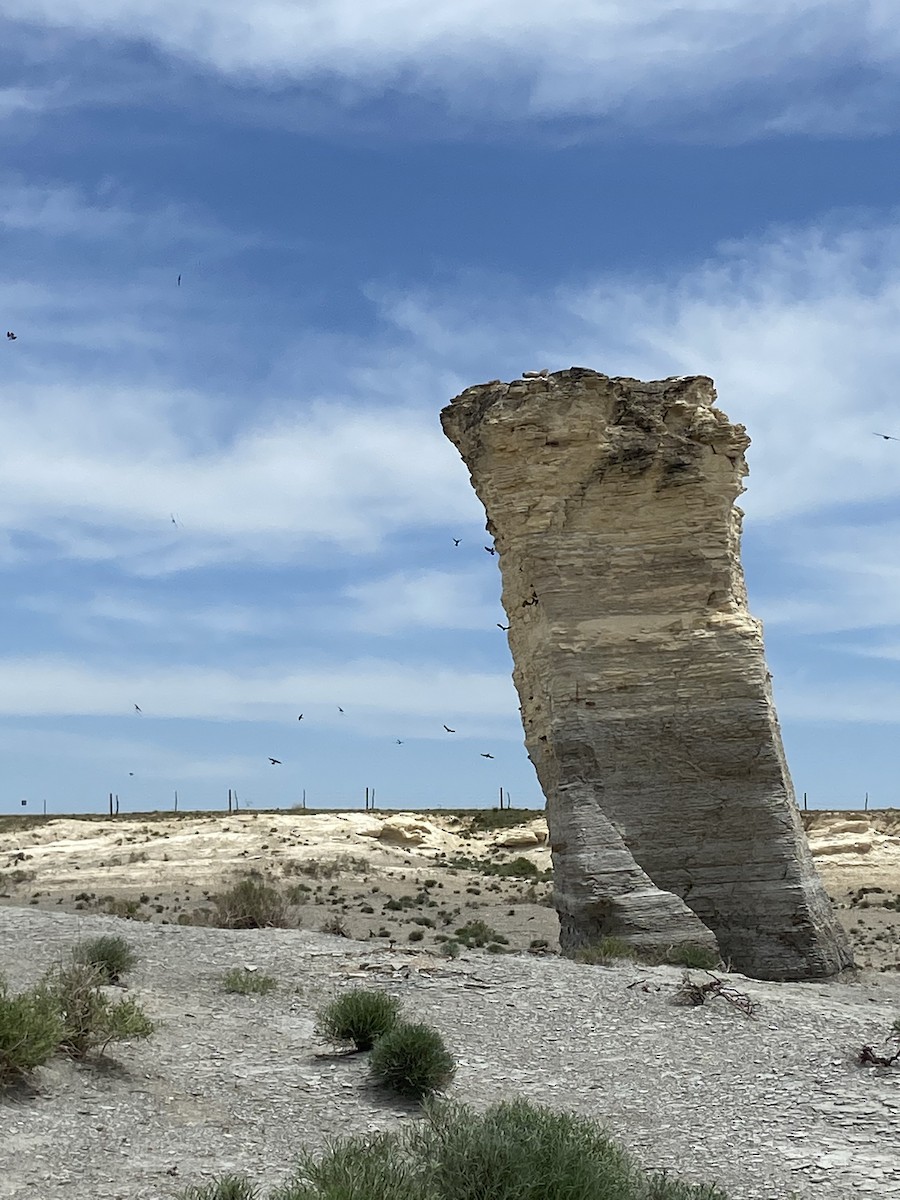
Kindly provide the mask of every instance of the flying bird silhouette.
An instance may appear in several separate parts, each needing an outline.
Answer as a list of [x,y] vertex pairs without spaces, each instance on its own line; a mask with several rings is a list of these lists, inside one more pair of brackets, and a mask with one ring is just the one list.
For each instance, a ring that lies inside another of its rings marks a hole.
[[338,711],[343,714],[344,712],[343,707],[342,709],[339,705],[338,707]]
[[283,765],[280,760],[274,759],[276,758],[269,757],[270,764],[275,765]]
[[142,711],[140,707],[136,704],[134,704],[134,708],[137,713],[142,713]]
[[488,753],[481,753],[480,757],[483,757],[487,759],[493,759],[494,757],[492,754]]
[[454,733],[457,731],[456,730],[449,727],[444,724],[443,727],[447,733]]
[[898,437],[891,435],[886,435],[882,433],[874,433],[874,436],[878,436],[886,440],[896,440],[900,441],[900,437]]
[[6,336],[8,340],[17,340],[17,335],[11,331],[7,331]]
[[402,740],[398,739],[395,739],[396,743],[396,744],[401,745],[403,744]]
[[497,623],[497,627],[503,631],[508,631],[510,627],[508,625],[504,625],[500,623]]
[[298,721],[302,721],[303,717],[303,716],[302,712],[298,717]]
[[491,547],[485,546],[484,548],[486,552],[493,556],[497,553],[496,548],[492,546]]
[[178,527],[178,522],[174,513],[170,515],[171,523],[177,527]]
[[455,547],[458,547],[460,543],[461,539],[455,539],[454,537],[453,542]]
[[181,274],[178,274],[177,279],[177,286],[181,287],[181,281],[182,277]]

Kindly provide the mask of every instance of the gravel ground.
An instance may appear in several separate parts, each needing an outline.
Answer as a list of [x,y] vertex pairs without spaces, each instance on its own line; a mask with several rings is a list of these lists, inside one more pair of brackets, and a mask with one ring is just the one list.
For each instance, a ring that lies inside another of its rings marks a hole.
[[[880,1047],[900,1009],[900,981],[893,975],[869,974],[852,983],[776,984],[723,976],[760,1004],[752,1020],[720,998],[691,1009],[667,1003],[682,977],[675,967],[581,966],[560,958],[466,952],[457,960],[299,930],[231,931],[7,907],[0,910],[0,962],[13,990],[31,983],[79,938],[105,932],[123,933],[141,956],[128,987],[159,1025],[151,1039],[113,1047],[111,1061],[96,1067],[57,1060],[37,1073],[36,1086],[0,1099],[0,1197],[48,1200],[171,1200],[181,1188],[227,1170],[244,1171],[265,1186],[285,1182],[298,1149],[320,1147],[333,1136],[388,1129],[417,1118],[417,1109],[382,1095],[367,1082],[365,1056],[329,1057],[313,1032],[316,1008],[346,988],[373,982],[401,998],[408,1015],[438,1027],[460,1065],[448,1095],[477,1107],[518,1095],[597,1118],[647,1167],[669,1169],[694,1181],[716,1181],[736,1200],[900,1195],[900,1068],[859,1068],[854,1055],[865,1042]],[[280,987],[264,998],[226,994],[219,983],[225,969],[249,964],[276,976]]]

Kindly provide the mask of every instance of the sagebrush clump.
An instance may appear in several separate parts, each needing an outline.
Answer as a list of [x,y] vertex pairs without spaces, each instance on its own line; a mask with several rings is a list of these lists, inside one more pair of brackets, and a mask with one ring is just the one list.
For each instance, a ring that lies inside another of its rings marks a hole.
[[238,930],[245,929],[279,928],[288,926],[288,905],[286,897],[278,887],[259,879],[249,877],[239,881],[229,889],[212,897],[216,909],[209,919],[211,924],[219,927]]
[[63,1031],[62,1019],[56,1005],[40,991],[32,989],[13,996],[9,995],[6,981],[0,976],[0,1087],[5,1087],[27,1078],[35,1069],[49,1060],[59,1047]]
[[357,1051],[367,1051],[396,1025],[400,1014],[400,1002],[386,992],[375,990],[351,989],[320,1010],[317,1016],[317,1032],[337,1043],[351,1043]]
[[55,1005],[63,1026],[57,1047],[73,1058],[82,1059],[93,1053],[101,1055],[112,1041],[148,1037],[153,1031],[154,1025],[133,998],[114,1001],[103,993],[104,976],[102,970],[88,963],[62,964],[47,974],[38,990],[49,1004]]
[[426,1024],[399,1023],[375,1043],[370,1060],[371,1074],[378,1083],[403,1096],[420,1099],[446,1086],[453,1078],[456,1068],[454,1059],[447,1049],[439,1032]]
[[77,944],[73,951],[73,961],[96,967],[104,983],[115,984],[137,964],[138,957],[125,938],[115,935],[103,935]]
[[[687,1184],[661,1173],[644,1173],[593,1121],[519,1100],[497,1104],[481,1113],[459,1106],[425,1101],[425,1120],[395,1132],[337,1140],[323,1153],[301,1152],[295,1173],[288,1183],[269,1193],[268,1200],[727,1200],[727,1194],[715,1186]],[[183,1200],[254,1200],[255,1194],[243,1180],[235,1191],[235,1176],[224,1176],[217,1182],[182,1193]]]

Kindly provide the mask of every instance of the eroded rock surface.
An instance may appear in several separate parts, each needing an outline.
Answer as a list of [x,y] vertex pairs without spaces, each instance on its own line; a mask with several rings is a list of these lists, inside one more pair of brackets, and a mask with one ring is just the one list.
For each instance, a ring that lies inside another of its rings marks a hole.
[[785,980],[829,976],[851,963],[851,955],[812,861],[790,781],[765,662],[761,625],[749,613],[740,556],[741,510],[734,505],[746,473],[747,433],[716,408],[712,379],[701,376],[645,382],[574,368],[541,377],[469,387],[442,412],[442,426],[468,466],[499,555],[514,670],[528,749],[546,797],[562,944],[569,952],[608,933],[653,948],[690,941],[717,948],[736,970],[761,978]]

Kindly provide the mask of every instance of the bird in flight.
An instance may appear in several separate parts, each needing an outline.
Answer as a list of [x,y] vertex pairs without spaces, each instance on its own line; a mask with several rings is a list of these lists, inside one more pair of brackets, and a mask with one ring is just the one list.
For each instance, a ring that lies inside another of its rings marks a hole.
[[401,745],[403,744],[402,740],[398,739],[395,739],[396,743],[396,744]]
[[444,724],[443,727],[446,732],[450,733],[454,733],[457,731],[456,730],[449,727]]
[[178,522],[174,513],[170,515],[171,523],[177,527],[178,527]]
[[900,441],[900,437],[898,437],[891,435],[886,435],[882,433],[874,433],[874,436],[878,436],[886,440],[896,440]]
[[7,331],[6,336],[8,340],[17,340],[17,335],[11,331]]
[[339,705],[338,707],[338,711],[343,714],[344,712],[343,707],[342,709]]
[[497,627],[503,631],[508,631],[510,627],[508,625],[504,625],[500,623],[497,623]]
[[178,274],[177,279],[177,286],[181,287],[181,281],[182,277],[181,274]]
[[493,759],[494,757],[492,754],[488,753],[481,753],[480,757],[483,757],[487,759]]
[[142,711],[140,707],[136,704],[134,704],[134,710],[138,713],[142,713]]
[[277,760],[276,758],[269,757],[270,764],[275,765],[282,765],[281,760]]
[[491,547],[485,546],[484,548],[486,552],[493,556],[497,553],[496,548],[492,546]]
[[461,539],[458,539],[454,538],[453,541],[455,547],[459,547]]
[[298,721],[302,721],[303,717],[303,716],[302,712],[298,717]]

